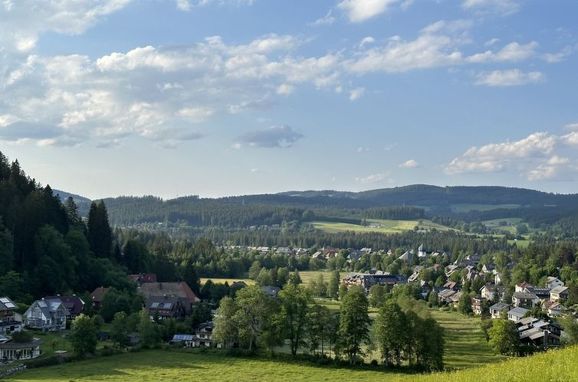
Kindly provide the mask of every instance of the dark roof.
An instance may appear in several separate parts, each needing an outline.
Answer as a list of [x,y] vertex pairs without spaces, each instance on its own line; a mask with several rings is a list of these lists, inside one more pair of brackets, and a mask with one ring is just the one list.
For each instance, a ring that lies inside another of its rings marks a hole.
[[139,291],[148,299],[151,297],[160,297],[169,296],[184,298],[190,305],[199,302],[200,300],[191,289],[186,282],[156,282],[154,283],[144,283],[139,287]]
[[74,296],[51,296],[44,298],[47,300],[60,299],[60,300],[64,306],[68,311],[70,315],[74,316],[78,315],[84,311],[84,302],[80,297]]
[[3,343],[0,344],[0,349],[8,349],[12,350],[27,349],[33,347],[39,346],[42,342],[40,339],[35,338],[30,342],[23,343],[11,341]]
[[140,284],[143,283],[156,283],[157,281],[157,275],[153,273],[144,274],[140,273],[142,274],[134,274],[128,275],[129,279]]
[[91,294],[92,301],[95,302],[99,303],[103,301],[104,297],[108,291],[110,289],[108,288],[103,287],[99,287],[95,289]]

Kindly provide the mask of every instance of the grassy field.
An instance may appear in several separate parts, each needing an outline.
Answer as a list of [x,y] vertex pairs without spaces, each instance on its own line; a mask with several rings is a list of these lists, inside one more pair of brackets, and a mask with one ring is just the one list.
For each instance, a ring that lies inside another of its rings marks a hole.
[[445,330],[445,351],[444,362],[447,368],[456,369],[477,366],[481,364],[496,362],[504,359],[505,357],[494,355],[490,347],[487,343],[481,330],[479,318],[467,317],[457,313],[432,310],[432,315]]
[[178,352],[154,351],[131,353],[39,369],[32,369],[12,377],[8,380],[24,382],[40,381],[47,382],[98,381],[119,382],[176,381],[221,381],[225,382],[266,381],[284,382],[289,381],[338,381],[397,382],[448,382],[523,381],[527,382],[558,381],[578,381],[578,346],[567,349],[543,354],[455,372],[436,373],[427,375],[408,375],[381,371],[380,369],[360,370],[260,359],[232,358],[217,354],[183,353]]
[[412,230],[417,226],[420,229],[429,230],[433,229],[442,230],[451,230],[447,227],[427,220],[394,220],[372,219],[367,220],[368,225],[362,225],[347,223],[317,221],[312,223],[315,228],[330,233],[350,232],[369,233],[378,232],[376,233],[391,234]]

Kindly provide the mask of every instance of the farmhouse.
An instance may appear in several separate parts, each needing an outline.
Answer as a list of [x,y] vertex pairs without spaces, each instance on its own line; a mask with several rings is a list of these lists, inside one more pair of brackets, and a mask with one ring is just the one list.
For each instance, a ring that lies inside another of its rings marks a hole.
[[529,292],[515,292],[512,296],[512,304],[516,307],[532,308],[540,303],[540,299],[533,293]]
[[182,300],[178,297],[174,297],[164,296],[160,297],[156,296],[151,296],[146,302],[146,307],[151,317],[161,319],[166,319],[170,318],[177,319],[185,317],[186,311]]
[[546,280],[546,287],[551,290],[552,289],[559,286],[563,286],[565,285],[564,282],[557,278],[558,277],[549,276]]
[[145,301],[152,301],[151,298],[163,298],[167,297],[179,299],[187,315],[191,313],[193,305],[201,301],[200,300],[185,282],[158,282],[154,283],[143,283],[137,290],[145,297]]
[[532,317],[527,317],[518,321],[518,330],[520,337],[520,341],[522,344],[531,345],[540,348],[546,348],[560,345],[561,328],[557,325],[545,320],[539,319]]
[[92,301],[93,307],[96,310],[100,309],[102,303],[104,299],[104,297],[110,288],[100,287],[98,287],[92,292],[90,296]]

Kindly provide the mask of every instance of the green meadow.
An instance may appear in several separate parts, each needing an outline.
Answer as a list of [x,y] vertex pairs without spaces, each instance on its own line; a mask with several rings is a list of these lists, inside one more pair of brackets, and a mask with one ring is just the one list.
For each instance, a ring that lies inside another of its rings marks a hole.
[[380,381],[453,382],[518,381],[522,382],[563,381],[578,381],[578,346],[567,349],[545,353],[530,357],[509,360],[480,367],[452,372],[443,372],[430,374],[412,375],[391,372],[378,367],[370,369],[353,369],[258,358],[235,358],[213,353],[195,353],[160,351],[147,351],[100,358],[38,369],[31,369],[11,377],[10,381],[29,382],[37,381],[48,382],[79,382],[83,381],[138,382],[157,381],[161,382],[202,381],[242,382],[259,381],[291,382],[310,381],[354,381],[375,382]]

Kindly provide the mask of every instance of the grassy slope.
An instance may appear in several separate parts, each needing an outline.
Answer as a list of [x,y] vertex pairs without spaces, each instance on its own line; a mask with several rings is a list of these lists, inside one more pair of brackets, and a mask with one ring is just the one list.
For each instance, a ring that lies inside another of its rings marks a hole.
[[232,358],[213,354],[185,353],[154,351],[127,354],[40,369],[34,369],[14,376],[10,380],[23,382],[40,381],[48,382],[87,381],[131,382],[162,381],[229,381],[233,382],[254,381],[333,381],[337,380],[358,381],[403,381],[432,382],[473,381],[477,382],[492,381],[578,381],[578,346],[569,349],[561,350],[526,358],[512,360],[497,364],[455,372],[426,375],[407,375],[368,370],[354,370],[279,362],[261,359],[248,359]]
[[447,368],[456,369],[475,366],[487,363],[495,362],[503,359],[504,357],[494,355],[490,347],[486,341],[479,325],[481,319],[477,318],[466,317],[454,312],[445,312],[432,310],[432,315],[445,330],[445,353],[444,362]]

